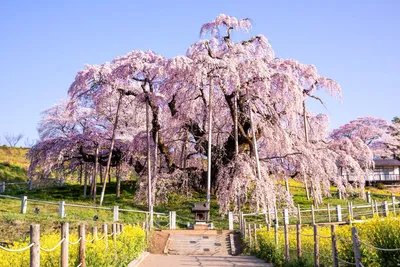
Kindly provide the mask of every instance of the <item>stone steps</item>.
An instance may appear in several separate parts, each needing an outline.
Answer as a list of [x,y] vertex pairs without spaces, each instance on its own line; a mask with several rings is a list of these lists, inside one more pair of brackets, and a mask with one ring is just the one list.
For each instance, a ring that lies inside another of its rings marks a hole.
[[176,255],[229,255],[231,250],[230,245],[229,233],[217,233],[209,234],[205,233],[197,234],[188,234],[178,233],[174,234],[172,233],[169,238],[168,253]]

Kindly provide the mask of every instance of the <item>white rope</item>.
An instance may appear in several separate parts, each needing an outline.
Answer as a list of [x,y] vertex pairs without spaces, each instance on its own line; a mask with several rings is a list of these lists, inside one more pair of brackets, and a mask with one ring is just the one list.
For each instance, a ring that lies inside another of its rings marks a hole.
[[81,236],[76,242],[70,242],[69,240],[69,244],[74,245],[78,244],[79,242],[82,238]]
[[0,245],[0,249],[2,249],[9,252],[21,252],[26,250],[32,247],[35,243],[32,243],[27,246],[28,247],[17,249],[11,249],[1,246]]
[[377,250],[384,251],[400,251],[400,248],[392,248],[394,249],[386,248],[382,248],[376,247],[372,245],[362,241],[359,239],[358,241],[362,244],[366,245],[366,246]]
[[92,240],[85,240],[85,241],[90,243],[94,241],[94,237]]
[[346,239],[336,235],[336,239],[337,238],[340,240],[347,242],[354,242],[352,240]]
[[98,240],[102,240],[105,236],[105,234],[102,235],[102,236],[98,238]]
[[83,264],[81,262],[77,267],[79,267]]
[[46,249],[41,247],[40,248],[42,251],[49,252],[53,251],[61,245],[65,240],[65,238],[63,238],[56,246],[50,249]]
[[331,238],[333,236],[325,236],[317,235],[318,237],[323,238]]

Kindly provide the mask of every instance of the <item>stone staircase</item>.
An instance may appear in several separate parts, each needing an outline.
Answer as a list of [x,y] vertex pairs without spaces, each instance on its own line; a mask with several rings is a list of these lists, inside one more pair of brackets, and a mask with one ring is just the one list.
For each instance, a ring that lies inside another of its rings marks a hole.
[[[169,254],[176,255],[232,255],[231,242],[231,234],[238,235],[230,231],[214,230],[203,230],[199,231],[193,230],[188,230],[186,231],[182,230],[180,231],[170,231],[169,236],[164,252]],[[237,251],[236,247],[233,251]]]

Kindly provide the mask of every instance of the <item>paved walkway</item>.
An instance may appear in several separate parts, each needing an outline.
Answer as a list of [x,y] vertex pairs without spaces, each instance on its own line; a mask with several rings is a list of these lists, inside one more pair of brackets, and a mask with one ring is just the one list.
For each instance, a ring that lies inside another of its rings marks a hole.
[[192,267],[196,266],[201,267],[215,267],[224,266],[247,267],[272,267],[272,265],[268,264],[261,260],[255,257],[251,256],[243,256],[217,255],[213,256],[203,255],[194,255],[190,256],[182,255],[168,255],[150,254],[143,260],[139,266],[140,267]]

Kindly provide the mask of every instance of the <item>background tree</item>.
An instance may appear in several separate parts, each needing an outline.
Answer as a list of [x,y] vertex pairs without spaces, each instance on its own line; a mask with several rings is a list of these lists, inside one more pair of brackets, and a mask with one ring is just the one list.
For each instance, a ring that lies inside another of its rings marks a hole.
[[11,133],[6,133],[5,132],[4,137],[9,146],[14,147],[18,144],[18,142],[25,136],[21,133],[17,134]]

